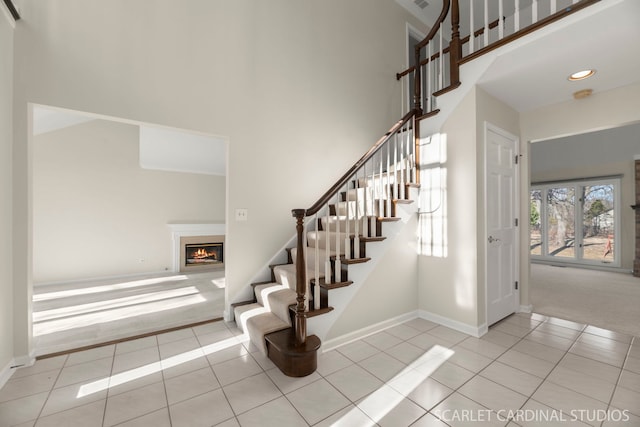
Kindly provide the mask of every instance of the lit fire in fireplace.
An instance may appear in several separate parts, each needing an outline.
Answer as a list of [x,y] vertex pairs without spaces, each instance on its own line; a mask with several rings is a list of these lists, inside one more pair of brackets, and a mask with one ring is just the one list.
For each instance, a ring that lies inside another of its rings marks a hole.
[[205,244],[187,244],[185,247],[185,262],[186,266],[195,265],[218,264],[222,264],[223,260],[223,243],[207,243]]

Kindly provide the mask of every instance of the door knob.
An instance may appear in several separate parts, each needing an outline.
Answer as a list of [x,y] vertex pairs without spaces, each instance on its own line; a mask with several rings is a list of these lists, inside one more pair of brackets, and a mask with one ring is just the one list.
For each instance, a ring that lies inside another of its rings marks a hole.
[[497,238],[494,238],[493,236],[489,236],[488,238],[488,242],[490,243],[497,242],[501,239]]

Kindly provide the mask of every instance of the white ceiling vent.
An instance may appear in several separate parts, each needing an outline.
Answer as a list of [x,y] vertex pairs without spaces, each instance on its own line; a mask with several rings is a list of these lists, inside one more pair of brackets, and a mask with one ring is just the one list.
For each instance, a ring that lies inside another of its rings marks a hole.
[[422,9],[424,9],[427,5],[428,7],[428,2],[425,0],[414,0],[414,3],[419,7]]

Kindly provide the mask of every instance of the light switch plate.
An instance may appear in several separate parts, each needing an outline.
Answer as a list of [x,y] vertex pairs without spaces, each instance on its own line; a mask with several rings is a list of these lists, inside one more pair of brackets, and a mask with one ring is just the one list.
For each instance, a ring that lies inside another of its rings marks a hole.
[[236,209],[235,212],[235,217],[236,221],[247,221],[248,219],[248,209]]

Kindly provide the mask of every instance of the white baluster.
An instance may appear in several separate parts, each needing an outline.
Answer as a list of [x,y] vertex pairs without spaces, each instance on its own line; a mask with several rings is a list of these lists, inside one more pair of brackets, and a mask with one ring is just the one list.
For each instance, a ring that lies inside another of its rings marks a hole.
[[314,274],[315,284],[313,296],[314,304],[314,309],[317,310],[320,308],[320,258],[319,231],[318,222],[319,220],[317,212],[314,217],[315,225],[315,257]]
[[538,0],[533,0],[532,3],[531,7],[532,9],[532,24],[536,23],[538,19]]
[[557,4],[556,0],[551,0],[550,9],[550,14],[552,14],[556,13],[557,9]]
[[[303,256],[305,261],[305,266],[309,266],[308,259],[308,242],[306,230],[306,225],[303,234],[303,254],[297,254],[297,256]],[[309,311],[309,306],[310,284],[308,278],[307,278],[305,286],[304,310],[305,312]]]
[[354,238],[353,246],[354,250],[354,258],[356,259],[360,258],[359,229],[360,218],[359,211],[359,192],[360,188],[358,180],[358,174],[356,170],[355,179],[356,184],[355,205]]
[[504,18],[503,0],[499,0],[498,7],[499,5],[498,22],[498,40],[501,40],[504,36],[504,23],[503,16]]
[[428,61],[426,65],[427,77],[427,93],[426,100],[427,104],[428,104],[424,110],[425,113],[431,112],[433,107],[432,96],[433,91],[432,88],[432,71],[433,63],[431,58],[432,54],[432,45],[430,41],[427,45],[427,52],[428,56],[427,57]]
[[484,42],[483,47],[484,47],[488,46],[489,42],[489,21],[488,4],[488,0],[484,0],[484,35],[483,33]]
[[340,225],[339,198],[339,194],[336,194],[336,237],[335,256],[334,269],[335,279],[337,283],[339,281],[341,266],[340,256],[341,248],[341,234]]
[[439,81],[438,90],[444,88],[444,61],[443,34],[444,33],[443,28],[443,24],[441,22],[439,32]]
[[475,26],[474,21],[474,0],[469,0],[470,4],[469,25],[470,30],[469,41],[469,54],[473,53],[475,50],[475,41],[474,30]]
[[382,148],[379,152],[380,156],[379,176],[378,180],[379,182],[378,205],[379,210],[377,216],[382,217],[384,212],[384,196],[383,191],[384,193],[383,180],[383,165]]
[[[397,171],[398,167],[397,148],[398,133],[396,133],[393,140],[394,141],[393,166],[393,175],[394,179],[393,186],[394,189],[397,193],[398,179],[398,175]],[[391,144],[391,141],[389,141],[389,144]],[[400,197],[395,197],[398,198]]]
[[386,196],[386,206],[385,217],[391,217],[391,206],[392,194],[390,168],[390,144],[388,140],[386,144],[387,148],[386,171],[386,180],[387,186],[386,191],[387,189]]
[[399,198],[404,199],[406,198],[405,189],[405,169],[404,146],[404,134],[409,130],[403,127],[402,132],[404,133],[400,135],[400,159],[399,164],[396,165],[396,168],[400,167],[400,179],[399,194]]
[[369,185],[367,173],[367,162],[363,166],[364,183],[363,192],[363,196],[364,212],[362,228],[362,234],[365,238],[369,238],[369,230],[368,223],[369,225],[368,198],[368,191]]
[[330,232],[331,229],[330,224],[330,208],[327,203],[326,210],[326,226],[324,227],[325,235],[325,283],[331,283],[331,274],[330,251],[331,247]]
[[345,187],[345,194],[346,202],[345,200],[346,216],[346,220],[344,244],[345,250],[345,259],[350,259],[351,250],[350,231],[350,214],[351,210],[350,208],[351,204],[349,192],[349,184],[347,183]]
[[514,32],[515,32],[519,31],[520,27],[520,0],[515,0],[514,24]]

